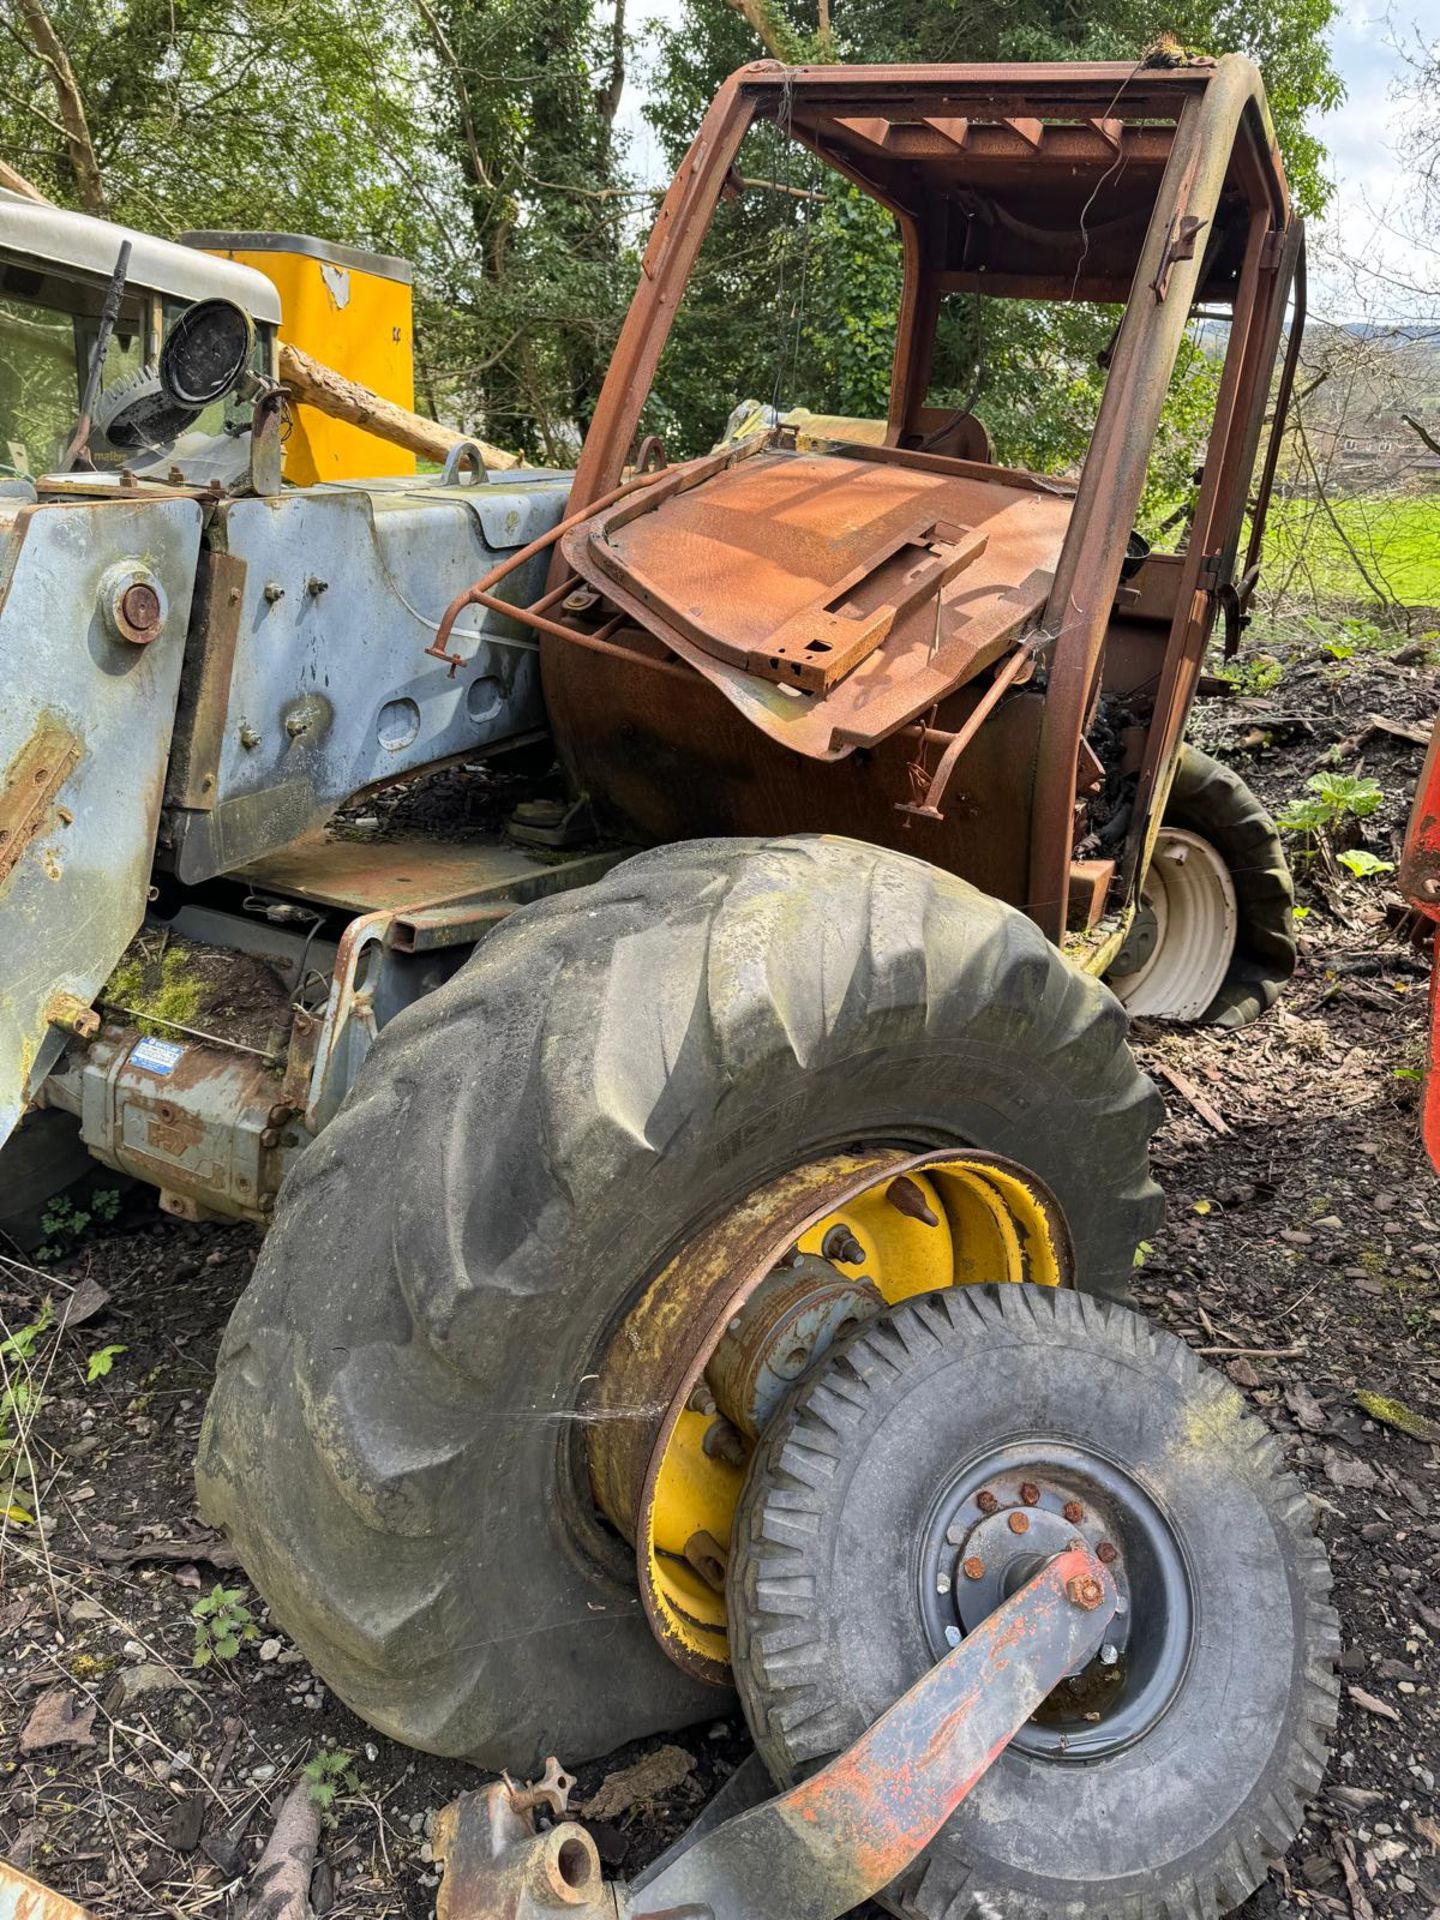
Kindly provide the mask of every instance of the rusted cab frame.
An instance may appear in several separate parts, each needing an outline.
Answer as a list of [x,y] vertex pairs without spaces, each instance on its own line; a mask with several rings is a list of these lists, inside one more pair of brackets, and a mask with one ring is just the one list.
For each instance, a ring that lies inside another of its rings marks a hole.
[[[903,238],[904,274],[883,458],[926,462],[913,448],[933,417],[925,403],[938,304],[945,293],[972,289],[1019,297],[1129,302],[1114,344],[1104,396],[1040,626],[1048,653],[1030,799],[1023,904],[1052,940],[1065,928],[1081,743],[1097,697],[1131,528],[1182,335],[1196,301],[1220,298],[1231,310],[1231,331],[1191,534],[1183,556],[1157,556],[1128,595],[1151,621],[1169,620],[1120,879],[1132,897],[1157,823],[1208,637],[1222,607],[1234,628],[1252,589],[1278,434],[1298,342],[1303,276],[1303,228],[1292,210],[1259,75],[1247,59],[1233,56],[1153,70],[1117,64],[835,68],[757,63],[734,74],[715,98],[662,206],[577,470],[568,517],[599,509],[618,486],[684,289],[746,133],[762,117],[775,122],[891,210]],[[1014,221],[1000,270],[955,254],[946,169],[1016,185],[1029,170],[1062,188],[1135,176],[1144,197],[1091,233],[1082,194],[1073,257],[1056,262]],[[562,746],[573,752],[586,727],[574,641],[552,620],[541,639],[546,689]],[[1270,447],[1255,500],[1247,503],[1291,283],[1298,298]],[[1235,575],[1246,506],[1253,517],[1244,575]],[[569,570],[557,552],[550,577],[551,605]]]

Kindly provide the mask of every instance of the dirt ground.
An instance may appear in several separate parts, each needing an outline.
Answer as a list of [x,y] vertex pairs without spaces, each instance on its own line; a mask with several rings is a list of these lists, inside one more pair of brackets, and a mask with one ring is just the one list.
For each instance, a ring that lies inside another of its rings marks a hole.
[[[281,1798],[307,1763],[333,1797],[312,1896],[317,1914],[429,1916],[436,1878],[429,1837],[435,1811],[479,1776],[392,1745],[350,1716],[288,1644],[195,1508],[189,1469],[218,1340],[257,1251],[249,1231],[178,1224],[133,1195],[112,1221],[60,1222],[61,1255],[40,1270],[6,1257],[0,1267],[3,1335],[36,1325],[47,1297],[70,1324],[44,1328],[6,1356],[6,1380],[42,1392],[23,1419],[0,1545],[0,1849],[101,1916],[231,1914]],[[1136,1277],[1140,1303],[1229,1372],[1273,1426],[1307,1487],[1333,1565],[1344,1633],[1342,1718],[1324,1793],[1299,1839],[1246,1909],[1255,1915],[1440,1916],[1440,1472],[1440,1316],[1438,1191],[1418,1146],[1416,1111],[1428,968],[1385,875],[1329,880],[1319,859],[1303,863],[1301,967],[1277,1010],[1241,1034],[1149,1028],[1136,1036],[1170,1115],[1155,1147],[1169,1215]],[[1440,679],[1423,649],[1337,657],[1311,635],[1265,645],[1284,671],[1251,667],[1246,696],[1203,702],[1191,736],[1233,761],[1274,809],[1293,801],[1322,764],[1376,779],[1386,798],[1360,829],[1366,849],[1392,862],[1422,753],[1405,731],[1425,731],[1440,699]],[[589,1807],[604,1777],[642,1757],[648,1775],[613,1783],[590,1817],[607,1864],[633,1870],[684,1824],[747,1751],[741,1726],[722,1718],[582,1770],[576,1802]],[[197,1668],[194,1605],[220,1582],[254,1618],[229,1620],[237,1650]],[[1432,1438],[1413,1438],[1364,1410],[1356,1392],[1395,1398]]]

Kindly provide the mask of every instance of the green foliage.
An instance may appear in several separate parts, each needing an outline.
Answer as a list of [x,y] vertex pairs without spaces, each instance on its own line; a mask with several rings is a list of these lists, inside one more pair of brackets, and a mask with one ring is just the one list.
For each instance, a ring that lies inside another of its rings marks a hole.
[[195,1645],[192,1663],[195,1668],[202,1668],[215,1659],[224,1661],[235,1658],[243,1645],[258,1639],[259,1633],[251,1613],[243,1604],[246,1592],[243,1587],[227,1588],[218,1582],[210,1593],[194,1603],[190,1611],[195,1622]]
[[313,1757],[302,1769],[302,1776],[307,1784],[307,1797],[320,1811],[324,1824],[333,1827],[335,1823],[334,1804],[341,1788],[352,1795],[359,1794],[361,1783],[353,1764],[354,1755],[348,1750],[324,1749]]
[[1271,653],[1258,653],[1246,660],[1234,662],[1226,668],[1225,676],[1232,690],[1238,695],[1258,697],[1269,692],[1282,681],[1285,670],[1284,662]]
[[93,1352],[88,1358],[86,1378],[88,1384],[93,1384],[98,1380],[108,1376],[112,1369],[116,1358],[128,1350],[124,1345],[107,1345]]
[[102,1189],[90,1195],[86,1207],[78,1207],[64,1194],[54,1196],[48,1201],[41,1215],[40,1226],[45,1238],[35,1254],[38,1261],[49,1262],[68,1254],[81,1242],[95,1221],[109,1225],[118,1215],[121,1197],[119,1189]]
[[1372,778],[1323,771],[1310,777],[1305,784],[1308,797],[1293,803],[1278,819],[1277,824],[1288,831],[1312,833],[1332,830],[1348,817],[1360,820],[1372,814],[1383,802],[1383,791]]
[[1394,871],[1394,863],[1383,859],[1363,847],[1340,852],[1337,856],[1338,862],[1358,878],[1363,878]]

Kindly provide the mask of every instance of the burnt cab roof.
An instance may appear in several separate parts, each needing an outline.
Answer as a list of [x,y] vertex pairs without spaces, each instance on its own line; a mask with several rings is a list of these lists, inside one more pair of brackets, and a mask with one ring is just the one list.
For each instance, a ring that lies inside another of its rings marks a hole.
[[[757,115],[773,121],[919,229],[922,276],[942,275],[946,291],[987,291],[998,295],[1125,301],[1180,117],[1226,71],[1254,70],[1236,55],[1155,68],[1118,63],[1001,66],[790,68],[759,62],[735,76],[738,90],[752,98]],[[1213,233],[1199,238],[1206,259],[1198,295],[1206,302],[1227,302],[1238,271],[1243,222],[1225,215],[1268,199],[1279,227],[1288,222],[1289,202],[1284,173],[1257,79],[1254,103],[1245,117]]]

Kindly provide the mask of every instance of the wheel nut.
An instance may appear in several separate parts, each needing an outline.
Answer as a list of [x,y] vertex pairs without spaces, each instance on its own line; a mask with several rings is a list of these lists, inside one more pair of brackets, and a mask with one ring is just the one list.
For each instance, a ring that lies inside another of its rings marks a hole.
[[1037,1504],[1040,1498],[1040,1489],[1032,1482],[1023,1482],[1020,1487],[1019,1492],[1021,1501],[1028,1506],[1033,1506]]
[[956,1522],[947,1527],[945,1539],[948,1544],[957,1547],[963,1539],[964,1531],[960,1523]]
[[1067,1583],[1066,1591],[1068,1599],[1076,1606],[1087,1611],[1095,1610],[1103,1601],[1103,1590],[1100,1582],[1092,1576],[1085,1575],[1071,1578]]
[[959,1645],[961,1640],[961,1633],[958,1626],[952,1624],[945,1627],[945,1638],[949,1646],[954,1647]]
[[1082,1503],[1076,1500],[1071,1500],[1066,1502],[1063,1508],[1063,1515],[1067,1522],[1073,1525],[1079,1525],[1084,1519],[1084,1509]]
[[1113,1666],[1118,1662],[1119,1652],[1116,1645],[1108,1642],[1101,1646],[1099,1658],[1104,1666]]
[[838,1224],[827,1232],[821,1246],[822,1256],[829,1261],[847,1265],[861,1265],[866,1259],[865,1249],[850,1229],[842,1224]]
[[1104,1540],[1096,1548],[1096,1555],[1101,1562],[1108,1565],[1114,1562],[1118,1556],[1118,1549],[1114,1544]]
[[966,1578],[973,1581],[977,1581],[983,1577],[985,1572],[985,1565],[982,1559],[977,1556],[972,1556],[963,1561],[962,1570]]
[[997,1511],[999,1504],[998,1498],[987,1489],[981,1491],[976,1497],[976,1502],[982,1513],[989,1515]]
[[1008,1518],[1008,1525],[1010,1530],[1017,1535],[1023,1534],[1028,1531],[1030,1525],[1029,1516],[1019,1510],[1010,1514]]

